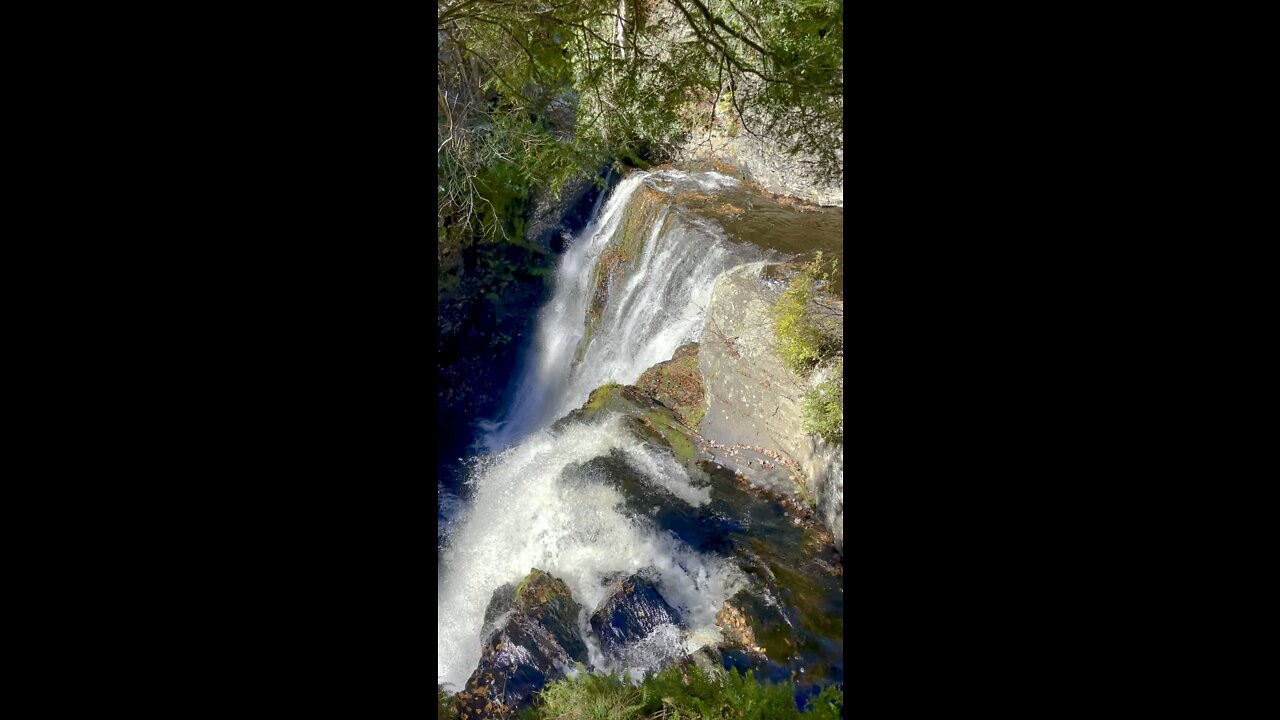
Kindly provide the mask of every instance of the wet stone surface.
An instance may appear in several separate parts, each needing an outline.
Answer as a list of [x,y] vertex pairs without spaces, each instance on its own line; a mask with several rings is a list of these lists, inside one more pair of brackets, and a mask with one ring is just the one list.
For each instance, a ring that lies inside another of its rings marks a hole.
[[684,626],[676,612],[663,598],[654,583],[655,576],[652,571],[644,571],[616,580],[612,584],[612,592],[590,618],[590,627],[606,655],[614,658],[621,657],[629,645],[644,639],[661,626],[667,625]]
[[[787,493],[756,486],[729,468],[709,460],[699,446],[698,460],[687,467],[690,483],[706,489],[709,501],[693,505],[651,482],[629,465],[621,452],[594,459],[573,469],[586,480],[606,482],[618,489],[624,498],[624,511],[640,522],[652,522],[700,553],[712,553],[731,559],[744,574],[748,587],[731,598],[719,622],[727,643],[712,655],[726,668],[748,669],[773,682],[793,682],[802,696],[806,687],[843,681],[843,564],[830,535],[811,508]],[[626,386],[611,386],[592,395],[592,402],[566,422],[588,421],[613,412],[629,415],[630,420],[652,410],[643,404],[644,395]],[[662,446],[665,438],[640,423],[633,424],[637,437]]]
[[499,588],[486,611],[486,627],[496,625],[483,640],[481,661],[468,681],[466,689],[458,696],[471,717],[489,717],[529,703],[536,693],[549,683],[562,678],[579,662],[588,662],[587,648],[578,631],[577,620],[582,607],[573,599],[567,586],[560,580],[535,569],[519,586]]
[[827,443],[804,432],[802,400],[810,384],[785,366],[775,350],[776,341],[769,310],[777,301],[778,290],[765,283],[760,276],[770,263],[760,262],[741,266],[718,279],[707,314],[707,323],[698,358],[707,396],[707,413],[699,429],[705,439],[720,446],[716,461],[771,491],[788,493],[815,508],[834,536],[836,546],[843,551],[843,445]]

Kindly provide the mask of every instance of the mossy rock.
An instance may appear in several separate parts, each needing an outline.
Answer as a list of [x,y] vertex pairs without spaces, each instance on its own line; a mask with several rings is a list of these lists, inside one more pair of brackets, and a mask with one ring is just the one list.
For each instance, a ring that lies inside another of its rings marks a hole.
[[700,450],[701,444],[694,428],[704,415],[702,386],[697,363],[697,343],[681,346],[671,361],[660,363],[646,371],[636,385],[606,384],[593,391],[584,405],[557,421],[551,429],[559,431],[569,424],[612,413],[620,414],[638,436],[671,450],[674,456],[693,474],[698,474],[697,461],[706,457]]
[[697,430],[706,412],[706,396],[698,361],[699,343],[688,343],[678,349],[671,360],[660,363],[645,371],[637,381],[636,386],[657,402],[670,409],[682,423],[690,429]]
[[587,648],[579,633],[577,619],[582,609],[564,582],[534,567],[517,586],[508,585],[496,591],[486,612],[486,628],[505,613],[510,613],[505,623],[489,631],[482,643],[482,656],[466,687],[456,698],[471,717],[497,717],[528,704],[546,684],[567,676],[568,669],[588,661]]

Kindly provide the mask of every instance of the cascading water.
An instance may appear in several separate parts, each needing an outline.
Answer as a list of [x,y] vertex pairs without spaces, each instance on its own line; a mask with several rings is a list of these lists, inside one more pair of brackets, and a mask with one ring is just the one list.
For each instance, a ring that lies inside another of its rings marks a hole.
[[438,615],[438,681],[461,688],[481,657],[480,636],[487,604],[496,588],[519,581],[535,566],[565,581],[583,608],[593,608],[605,597],[601,579],[612,572],[654,567],[660,572],[662,594],[680,608],[693,632],[686,644],[669,648],[669,655],[681,654],[718,638],[714,617],[724,599],[732,595],[740,576],[719,558],[699,556],[673,538],[619,513],[620,493],[606,484],[573,472],[574,466],[615,451],[623,453],[627,463],[653,483],[677,486],[681,498],[704,504],[706,490],[690,484],[681,467],[669,457],[639,441],[616,421],[593,425],[573,425],[560,437],[543,430],[499,455],[481,460],[473,477],[474,496],[451,537],[442,562]]
[[645,187],[673,196],[679,190],[713,191],[737,182],[715,172],[689,174],[671,170],[657,173],[635,172],[619,184],[599,217],[592,221],[565,253],[558,268],[553,298],[540,314],[534,343],[513,404],[503,421],[494,426],[482,441],[486,452],[496,452],[581,405],[593,389],[610,382],[632,383],[650,366],[668,359],[681,344],[700,339],[705,309],[716,278],[733,266],[759,258],[759,250],[729,243],[717,227],[664,206],[646,233],[642,258],[624,279],[622,288],[610,288],[608,305],[579,363],[574,358],[586,334],[586,317],[594,289],[595,272],[623,223],[624,214],[635,193]]
[[[520,581],[534,566],[564,581],[588,613],[605,597],[601,580],[612,573],[656,568],[660,592],[678,609],[687,628],[682,634],[672,627],[647,639],[627,663],[651,667],[720,638],[714,619],[723,602],[742,585],[739,571],[721,558],[700,554],[653,524],[621,512],[619,490],[580,469],[595,457],[620,456],[637,476],[693,507],[708,503],[708,495],[670,455],[635,438],[616,417],[551,431],[549,425],[584,402],[593,389],[608,382],[634,383],[647,368],[670,357],[681,344],[701,339],[704,310],[717,277],[738,264],[760,258],[760,251],[730,243],[715,226],[681,212],[673,197],[682,190],[710,192],[735,182],[717,173],[636,172],[621,182],[603,208],[565,252],[558,267],[552,299],[542,311],[514,402],[502,422],[491,427],[484,443],[489,454],[474,461],[467,504],[450,524],[441,561],[438,607],[438,682],[461,688],[481,657],[480,636],[486,607],[496,588]],[[613,274],[601,265],[626,237],[635,240],[625,273]],[[650,221],[638,228],[627,207],[640,191],[646,192]],[[605,664],[588,637],[594,665]],[[599,306],[605,287],[608,300]]]

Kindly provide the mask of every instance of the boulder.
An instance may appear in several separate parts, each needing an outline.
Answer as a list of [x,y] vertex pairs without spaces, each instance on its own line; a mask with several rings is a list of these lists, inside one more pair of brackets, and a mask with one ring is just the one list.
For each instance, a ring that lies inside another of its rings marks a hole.
[[[775,683],[804,678],[824,682],[842,682],[843,642],[842,564],[833,539],[813,509],[801,501],[790,474],[780,478],[792,495],[752,485],[743,474],[734,472],[729,464],[744,460],[746,453],[728,455],[679,422],[671,410],[655,402],[651,394],[634,386],[611,384],[596,389],[582,408],[572,411],[555,426],[595,421],[617,413],[638,439],[669,448],[678,460],[683,442],[693,444],[692,459],[684,464],[686,492],[644,476],[617,450],[565,470],[583,481],[608,483],[621,493],[624,511],[638,523],[652,523],[698,553],[713,553],[732,561],[742,573],[744,585],[730,601],[735,610],[718,619],[723,642],[692,658],[697,663],[751,670]],[[688,658],[689,633],[670,618],[684,618],[686,610],[675,598],[663,597],[643,571],[637,576],[610,576],[603,585],[615,588],[589,618],[589,630],[598,640],[608,665],[655,671]],[[706,447],[721,455],[718,462],[707,459]],[[778,452],[757,455],[776,463]],[[689,487],[705,499],[690,497]]]
[[499,715],[529,703],[537,692],[549,683],[564,677],[579,663],[588,662],[587,648],[579,633],[577,622],[581,607],[573,598],[565,583],[535,568],[518,586],[507,585],[495,592],[486,613],[486,634],[482,644],[482,656],[465,689],[458,697],[471,717],[490,717]]
[[613,658],[621,657],[628,647],[648,637],[660,627],[670,625],[679,627],[684,626],[677,613],[664,599],[654,584],[655,573],[643,571],[614,581],[611,588],[612,592],[593,613],[589,621],[592,632],[599,641],[606,656]]
[[678,348],[671,360],[662,362],[646,370],[635,383],[636,387],[673,412],[681,422],[693,430],[697,429],[705,412],[704,403],[705,395],[698,363],[698,343],[689,343]]

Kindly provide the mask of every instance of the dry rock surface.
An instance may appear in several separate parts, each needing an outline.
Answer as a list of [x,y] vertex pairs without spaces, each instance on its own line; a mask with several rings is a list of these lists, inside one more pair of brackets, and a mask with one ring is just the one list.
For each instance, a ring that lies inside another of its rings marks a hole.
[[767,262],[756,262],[738,267],[718,279],[709,305],[699,357],[708,408],[700,427],[701,435],[719,450],[716,461],[771,491],[799,496],[812,506],[834,537],[836,546],[843,553],[843,444],[831,444],[804,432],[801,401],[810,384],[785,367],[775,350],[776,340],[768,310],[776,303],[779,290],[761,278]]

